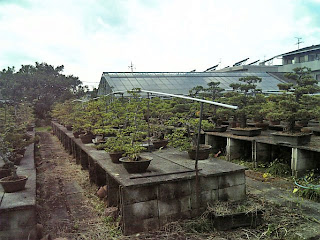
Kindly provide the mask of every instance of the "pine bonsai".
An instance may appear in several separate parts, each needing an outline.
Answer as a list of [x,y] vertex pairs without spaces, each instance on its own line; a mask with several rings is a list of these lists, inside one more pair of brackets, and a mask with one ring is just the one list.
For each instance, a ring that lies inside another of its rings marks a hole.
[[264,96],[261,94],[261,90],[256,88],[256,84],[262,81],[262,79],[256,76],[249,76],[238,79],[239,81],[244,83],[234,83],[230,84],[234,91],[226,94],[227,100],[228,98],[228,103],[239,106],[234,115],[240,120],[240,128],[247,128],[247,121],[248,117],[252,117],[257,111],[257,106],[261,104],[264,100]]
[[285,130],[289,132],[294,132],[295,128],[295,122],[298,120],[309,120],[316,117],[316,112],[313,107],[319,104],[318,99],[311,95],[320,91],[319,85],[317,85],[318,81],[313,78],[311,74],[311,69],[306,67],[300,68],[294,68],[292,73],[288,73],[284,76],[292,80],[297,84],[291,83],[278,84],[279,89],[284,92],[277,98],[281,98],[280,99],[275,106],[276,108],[273,110],[280,113],[282,119],[288,122]]

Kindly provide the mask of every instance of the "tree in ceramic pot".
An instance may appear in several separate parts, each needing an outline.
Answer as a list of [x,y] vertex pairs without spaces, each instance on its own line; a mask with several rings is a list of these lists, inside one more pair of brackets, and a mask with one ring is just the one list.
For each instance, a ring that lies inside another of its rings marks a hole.
[[254,116],[264,100],[264,96],[261,94],[261,90],[257,88],[257,84],[263,80],[256,76],[248,76],[239,79],[240,83],[233,83],[229,86],[233,88],[233,92],[229,92],[224,96],[228,103],[238,106],[238,109],[234,111],[235,116],[240,122],[240,127],[231,129],[233,134],[237,135],[252,136],[258,135],[262,132],[257,127],[256,129],[247,127],[247,119]]
[[18,176],[16,172],[17,168],[12,161],[9,160],[12,154],[9,150],[6,141],[5,143],[1,137],[0,140],[0,146],[1,144],[0,151],[0,159],[1,159],[6,163],[2,167],[2,169],[8,169],[10,172],[10,176],[7,176],[0,179],[0,183],[2,186],[5,192],[9,193],[12,192],[16,192],[25,189],[26,181],[27,183],[28,177],[26,176]]

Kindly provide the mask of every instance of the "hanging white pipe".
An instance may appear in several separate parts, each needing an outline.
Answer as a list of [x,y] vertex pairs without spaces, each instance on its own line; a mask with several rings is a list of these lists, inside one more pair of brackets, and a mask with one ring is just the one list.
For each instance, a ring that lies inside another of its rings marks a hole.
[[137,92],[142,92],[154,94],[159,95],[174,97],[181,98],[194,101],[206,103],[210,104],[227,108],[233,109],[237,109],[239,107],[227,104],[220,103],[202,99],[194,98],[186,96],[173,94],[158,92],[146,90],[137,90]]

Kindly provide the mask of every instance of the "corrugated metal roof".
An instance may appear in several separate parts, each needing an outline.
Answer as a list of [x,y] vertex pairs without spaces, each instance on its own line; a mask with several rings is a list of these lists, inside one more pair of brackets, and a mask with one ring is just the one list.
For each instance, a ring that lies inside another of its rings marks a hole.
[[98,93],[100,96],[111,92],[121,91],[125,92],[134,88],[140,88],[146,90],[162,92],[174,94],[180,94],[187,95],[192,88],[198,86],[208,87],[207,83],[214,82],[220,82],[220,87],[226,90],[226,91],[231,90],[229,84],[239,82],[239,78],[250,76],[257,76],[262,78],[262,82],[257,84],[257,88],[261,89],[265,92],[271,92],[278,91],[277,84],[286,82],[283,80],[264,72],[260,73],[238,72],[163,72],[104,72],[102,75]]
[[318,50],[320,49],[320,45],[314,45],[310,46],[296,50],[289,52],[279,55],[277,56],[281,56],[283,57],[287,56],[294,55],[307,52]]

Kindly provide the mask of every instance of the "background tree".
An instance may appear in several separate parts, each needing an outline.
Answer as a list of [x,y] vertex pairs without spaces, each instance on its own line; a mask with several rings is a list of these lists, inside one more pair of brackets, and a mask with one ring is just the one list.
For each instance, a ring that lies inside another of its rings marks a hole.
[[46,63],[37,63],[36,61],[35,66],[31,65],[22,65],[18,72],[15,71],[14,67],[5,69],[0,74],[0,86],[2,97],[6,99],[12,100],[17,103],[22,102],[28,102],[33,104],[35,113],[37,117],[43,119],[47,117],[52,105],[56,102],[61,102],[74,97],[80,97],[86,92],[87,88],[82,86],[82,82],[76,77],[72,75],[67,75],[62,74],[64,67],[63,65],[55,67]]

